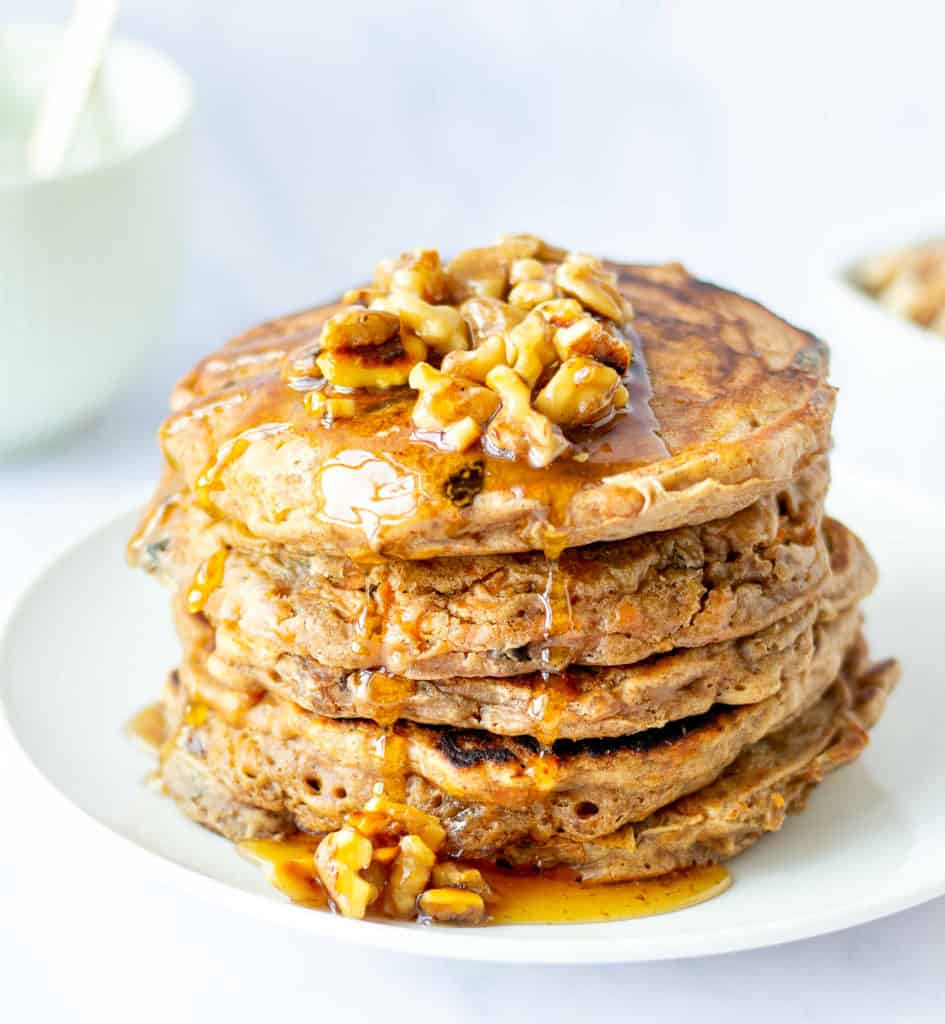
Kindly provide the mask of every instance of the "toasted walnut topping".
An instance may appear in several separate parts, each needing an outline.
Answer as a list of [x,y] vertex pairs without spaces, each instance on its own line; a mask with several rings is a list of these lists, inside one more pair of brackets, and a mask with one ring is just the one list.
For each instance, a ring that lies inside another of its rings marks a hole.
[[400,333],[400,321],[397,316],[381,311],[368,309],[362,306],[353,306],[333,315],[323,325],[319,340],[321,351],[337,351],[382,346],[389,342],[398,338]]
[[586,316],[586,311],[579,301],[571,298],[559,298],[541,304],[534,310],[552,327],[558,328],[570,326]]
[[413,916],[416,912],[418,897],[428,885],[437,858],[434,852],[418,835],[406,835],[400,840],[398,853],[393,862],[391,867],[384,899],[384,909],[387,914],[394,917],[407,918]]
[[556,271],[555,282],[565,293],[577,299],[589,309],[620,324],[626,319],[625,301],[617,288],[616,275],[606,270],[600,260],[583,254],[569,254]]
[[391,269],[387,291],[404,291],[414,293],[426,302],[436,305],[446,302],[448,298],[448,278],[441,265],[438,250],[415,250],[410,253],[403,254]]
[[546,265],[539,260],[532,258],[524,258],[513,261],[508,278],[511,284],[515,285],[525,281],[538,280],[549,280],[550,276]]
[[495,336],[504,334],[519,323],[526,316],[524,311],[496,298],[475,298],[466,300],[460,308],[463,317],[467,324],[474,347]]
[[398,291],[373,301],[370,308],[395,314],[423,341],[435,352],[440,354],[468,347],[468,338],[465,324],[458,309],[447,305],[432,305],[411,292]]
[[443,431],[442,446],[450,450],[463,451],[473,444],[481,437],[482,427],[496,411],[499,401],[495,393],[471,380],[450,376],[425,363],[420,363],[411,370],[409,384],[421,393],[412,412],[412,421],[418,429],[426,431]]
[[342,349],[333,351],[323,351],[316,360],[317,365],[323,375],[335,386],[349,388],[376,388],[385,389],[406,384],[412,367],[428,355],[427,347],[420,339],[403,331],[398,339],[373,348]]
[[500,396],[502,403],[499,410],[489,423],[485,434],[487,442],[495,453],[507,457],[523,457],[537,468],[545,467],[571,446],[558,427],[545,416],[531,407],[531,389],[516,372],[507,366],[498,366],[488,373],[486,384]]
[[[325,421],[356,414],[355,401],[339,390],[396,387],[408,382],[419,393],[411,418],[416,431],[435,433],[437,446],[462,452],[481,443],[485,449],[508,458],[526,458],[535,466],[545,466],[571,446],[559,427],[598,423],[628,403],[628,392],[618,377],[628,371],[633,351],[621,328],[634,313],[619,291],[617,276],[599,259],[558,249],[531,235],[507,235],[491,246],[466,250],[444,267],[436,250],[420,249],[378,264],[372,286],[352,290],[344,296],[348,307],[325,323],[320,340],[286,356],[282,374],[291,387],[308,392],[306,406]],[[321,376],[329,386],[315,394]]]
[[418,904],[421,914],[431,920],[442,923],[468,924],[473,925],[483,923],[486,919],[486,910],[483,898],[478,894],[467,889],[453,888],[437,888],[425,891],[419,898]]
[[478,869],[456,861],[445,861],[434,866],[431,877],[432,888],[456,888],[465,889],[479,894],[485,901],[492,897],[492,890]]
[[613,369],[587,357],[575,356],[565,360],[548,383],[538,394],[534,404],[536,409],[555,423],[565,425],[579,425],[597,422],[613,412],[615,395],[620,382],[619,375]]
[[496,335],[483,342],[476,348],[470,351],[448,353],[442,363],[443,372],[451,375],[464,377],[479,382],[484,382],[488,372],[496,366],[507,364],[507,344],[504,336]]
[[524,309],[531,309],[544,302],[552,300],[556,294],[555,286],[550,281],[536,280],[526,280],[515,285],[511,290],[508,297],[509,303],[513,306]]
[[557,356],[549,326],[541,315],[533,313],[506,335],[506,347],[509,364],[530,387],[534,387],[547,367],[557,360]]
[[570,326],[557,329],[554,335],[554,345],[562,362],[573,356],[583,356],[593,359],[615,370],[620,374],[625,373],[629,367],[631,359],[631,350],[625,339],[619,336],[603,322],[588,316],[580,319]]
[[348,917],[363,919],[369,906],[378,898],[378,888],[364,879],[360,873],[371,866],[373,847],[371,841],[353,828],[345,827],[340,830],[329,834],[320,842],[315,854],[315,868],[321,881],[339,912]]
[[441,848],[446,836],[445,831],[436,817],[409,805],[391,800],[381,792],[376,792],[365,806],[361,816],[350,815],[347,822],[366,835],[373,836],[381,834],[417,834],[435,853]]
[[[374,795],[360,812],[347,815],[344,826],[323,839],[315,852],[314,866],[336,909],[345,916],[363,918],[372,905],[380,905],[387,916],[405,919],[421,914],[429,919],[475,924],[485,920],[484,898],[492,896],[489,887],[478,870],[455,862],[437,863],[437,853],[445,842],[446,832],[435,817],[409,805],[390,800],[379,783]],[[435,892],[466,894],[447,900],[435,896],[428,911],[420,911],[420,902],[431,883]]]
[[465,250],[453,259],[447,266],[447,271],[451,284],[451,295],[456,303],[473,297],[502,299],[507,291],[510,258],[496,246]]

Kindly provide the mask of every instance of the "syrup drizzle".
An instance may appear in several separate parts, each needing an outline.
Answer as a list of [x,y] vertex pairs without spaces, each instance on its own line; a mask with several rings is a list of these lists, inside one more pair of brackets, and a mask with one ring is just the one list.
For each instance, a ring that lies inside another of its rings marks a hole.
[[[597,884],[579,882],[573,872],[558,869],[545,872],[504,869],[488,864],[475,862],[496,897],[489,904],[490,925],[590,923],[641,917],[670,912],[698,904],[725,892],[731,885],[731,875],[723,865],[711,865],[691,868],[658,877],[629,882]],[[314,909],[329,909],[328,898],[315,873],[313,856],[321,837],[298,833],[285,839],[246,841],[237,845],[241,852],[262,866],[273,886],[297,904]]]
[[188,611],[194,614],[203,611],[211,595],[221,584],[228,552],[226,548],[221,547],[197,567],[186,599]]

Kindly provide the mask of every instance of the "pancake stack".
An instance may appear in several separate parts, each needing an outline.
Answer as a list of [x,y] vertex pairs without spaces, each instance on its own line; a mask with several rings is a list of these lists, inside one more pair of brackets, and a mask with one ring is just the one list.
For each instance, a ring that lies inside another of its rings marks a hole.
[[824,345],[746,298],[695,280],[681,266],[630,266],[565,253],[529,236],[513,236],[442,265],[435,251],[419,251],[381,265],[374,282],[336,303],[261,325],[202,361],[177,385],[161,436],[167,472],[130,548],[132,561],[167,584],[184,653],[164,688],[161,778],[185,813],[234,840],[336,831],[378,792],[437,817],[446,833],[441,854],[513,865],[566,866],[584,880],[617,881],[727,859],[783,823],[827,772],[859,755],[897,677],[894,662],[869,663],[859,605],[875,584],[876,568],[856,535],[824,514],[833,401]]

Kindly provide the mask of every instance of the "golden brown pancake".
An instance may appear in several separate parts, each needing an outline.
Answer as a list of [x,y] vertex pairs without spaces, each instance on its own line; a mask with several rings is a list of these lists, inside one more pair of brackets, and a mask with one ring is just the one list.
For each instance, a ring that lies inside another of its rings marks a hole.
[[399,388],[359,393],[357,416],[327,425],[304,409],[301,395],[283,383],[278,369],[285,352],[316,336],[322,321],[340,307],[331,305],[260,326],[204,360],[177,386],[173,413],[162,429],[162,444],[170,468],[155,504],[186,485],[208,509],[256,537],[305,553],[418,558],[540,550],[556,553],[565,547],[619,539],[725,517],[791,482],[828,444],[835,392],[826,382],[827,357],[824,345],[749,299],[694,279],[679,266],[616,266],[620,288],[636,310],[631,332],[635,350],[629,378],[630,404],[603,427],[571,430],[572,450],[543,469],[479,452],[446,453],[412,437],[410,415],[417,392]]
[[829,578],[829,560],[819,527],[827,477],[825,463],[817,462],[786,490],[764,497],[727,519],[612,543],[566,550],[555,563],[540,553],[383,562],[366,567],[343,557],[294,555],[247,545],[240,533],[182,499],[140,539],[134,554],[138,563],[179,594],[178,606],[185,607],[198,566],[223,554],[220,578],[201,609],[215,630],[217,653],[235,665],[334,680],[344,671],[374,669],[418,680],[504,676],[565,669],[569,664],[625,665],[676,647],[691,647],[757,632],[812,600]]
[[[411,776],[405,790],[412,805],[437,812],[448,829],[447,849],[453,856],[482,856],[516,865],[567,866],[576,869],[584,881],[614,881],[660,874],[686,866],[726,860],[783,824],[786,814],[802,810],[809,792],[826,773],[859,756],[899,674],[894,661],[868,667],[865,644],[861,640],[849,653],[839,679],[826,693],[786,724],[745,748],[712,782],[660,808],[641,820],[599,836],[575,834],[519,810],[467,804],[418,776]],[[234,840],[292,833],[300,815],[281,798],[280,782],[260,787],[254,779],[242,783],[214,770],[194,733],[188,745],[176,743],[164,754],[163,784],[187,815]]]
[[[201,672],[198,651],[187,671],[173,675],[165,693],[173,738],[164,759],[178,749],[203,758],[211,775],[231,789],[241,801],[292,816],[298,829],[323,832],[340,826],[345,815],[367,802],[376,783],[382,782],[390,795],[409,795],[412,778],[431,788],[424,809],[448,796],[457,801],[454,813],[463,820],[481,813],[494,824],[499,811],[508,843],[558,832],[571,837],[596,837],[646,817],[658,808],[714,779],[740,752],[820,698],[836,676],[857,635],[861,618],[856,607],[816,626],[811,656],[787,668],[778,691],[757,703],[735,707],[715,705],[705,714],[675,721],[663,727],[609,739],[557,740],[548,751],[530,737],[508,738],[477,730],[460,730],[399,722],[387,730],[368,720],[339,720],[320,717],[270,693],[247,709],[231,709],[210,686],[191,691]],[[474,833],[464,824],[464,843],[471,844]]]
[[558,738],[577,739],[620,736],[663,726],[669,722],[703,713],[716,703],[740,705],[758,702],[776,693],[787,676],[809,665],[814,652],[814,631],[818,619],[835,617],[861,601],[875,583],[875,567],[859,540],[837,522],[828,521],[835,568],[823,590],[806,605],[751,635],[673,651],[631,665],[608,668],[573,667],[558,673],[534,673],[505,677],[459,677],[414,681],[376,670],[339,674],[284,655],[268,669],[235,641],[219,648],[220,631],[211,629],[203,615],[193,616],[178,606],[178,626],[185,649],[191,654],[181,665],[190,692],[211,692],[210,703],[225,701],[230,708],[247,707],[269,690],[317,714],[337,718],[369,718],[387,725],[401,718],[415,722],[485,730],[503,736],[531,735],[548,744]]

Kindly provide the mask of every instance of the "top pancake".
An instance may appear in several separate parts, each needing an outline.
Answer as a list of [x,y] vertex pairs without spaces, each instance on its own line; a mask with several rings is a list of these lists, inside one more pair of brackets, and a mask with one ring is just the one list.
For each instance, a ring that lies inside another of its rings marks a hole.
[[155,503],[186,485],[206,507],[261,540],[303,552],[417,558],[543,550],[552,555],[563,548],[700,523],[732,514],[785,484],[828,445],[834,393],[826,382],[827,350],[816,338],[787,324],[759,304],[693,278],[680,266],[613,265],[621,290],[637,310],[631,332],[635,352],[627,384],[631,403],[604,427],[565,431],[574,448],[543,469],[489,455],[480,449],[450,454],[411,437],[410,413],[417,393],[407,388],[360,393],[358,416],[328,424],[305,410],[301,395],[284,384],[278,372],[284,353],[317,336],[323,321],[340,307],[333,304],[261,325],[204,360],[178,385],[161,437],[170,469]]

